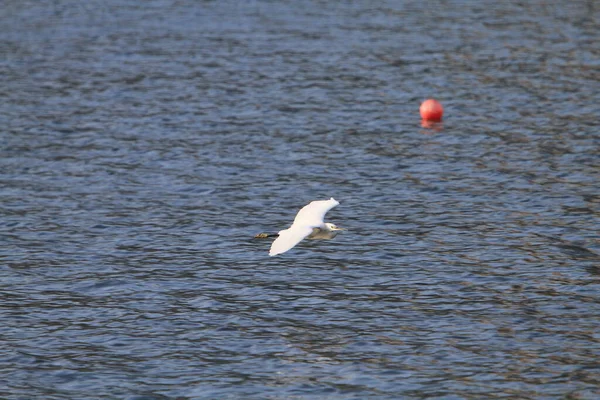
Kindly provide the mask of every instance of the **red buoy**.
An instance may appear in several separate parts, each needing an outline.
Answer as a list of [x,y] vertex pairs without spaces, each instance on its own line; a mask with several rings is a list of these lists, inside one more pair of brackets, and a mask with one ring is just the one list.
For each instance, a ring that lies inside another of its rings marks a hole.
[[438,122],[442,120],[443,112],[443,108],[441,104],[437,100],[433,99],[428,99],[421,104],[420,109],[420,113],[423,120],[434,122]]

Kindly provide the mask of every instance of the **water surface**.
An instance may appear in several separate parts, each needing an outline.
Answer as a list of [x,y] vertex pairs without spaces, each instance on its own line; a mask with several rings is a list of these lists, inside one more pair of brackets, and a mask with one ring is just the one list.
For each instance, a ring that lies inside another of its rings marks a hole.
[[[600,64],[598,3],[592,1],[470,2],[291,2],[89,1],[7,1],[0,12],[0,217],[1,397],[9,399],[482,399],[599,399],[600,314],[599,167]],[[252,240],[254,234],[287,228],[298,209],[312,200],[333,197],[342,203],[328,214],[329,221],[350,229],[332,241],[303,243],[280,257],[268,257],[269,240]],[[422,127],[417,113],[421,100],[434,96],[445,105],[445,122],[432,128]]]

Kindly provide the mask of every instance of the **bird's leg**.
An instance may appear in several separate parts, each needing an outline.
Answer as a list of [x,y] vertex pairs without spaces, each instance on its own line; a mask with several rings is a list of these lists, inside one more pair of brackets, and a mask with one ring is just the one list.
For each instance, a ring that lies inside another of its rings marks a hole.
[[264,238],[277,237],[280,235],[278,234],[272,234],[264,233],[260,233],[256,235],[255,234],[254,238],[258,238],[260,239]]

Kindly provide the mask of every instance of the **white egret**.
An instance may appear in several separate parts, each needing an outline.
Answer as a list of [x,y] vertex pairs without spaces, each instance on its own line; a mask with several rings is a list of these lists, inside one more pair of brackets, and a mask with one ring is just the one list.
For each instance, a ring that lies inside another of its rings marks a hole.
[[260,234],[255,237],[261,238],[273,236],[278,236],[271,246],[269,255],[274,256],[286,252],[295,246],[304,239],[333,239],[339,231],[346,230],[338,227],[334,224],[324,222],[325,214],[331,209],[340,203],[331,197],[329,200],[314,201],[303,207],[296,216],[290,228],[281,231],[276,235]]

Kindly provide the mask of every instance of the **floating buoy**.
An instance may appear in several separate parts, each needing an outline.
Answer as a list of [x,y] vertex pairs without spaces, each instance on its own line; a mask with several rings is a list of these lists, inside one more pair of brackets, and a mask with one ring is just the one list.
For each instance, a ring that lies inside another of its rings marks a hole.
[[423,120],[434,122],[439,122],[442,120],[443,112],[443,108],[441,104],[437,100],[433,99],[428,99],[421,104],[420,109],[420,113]]

